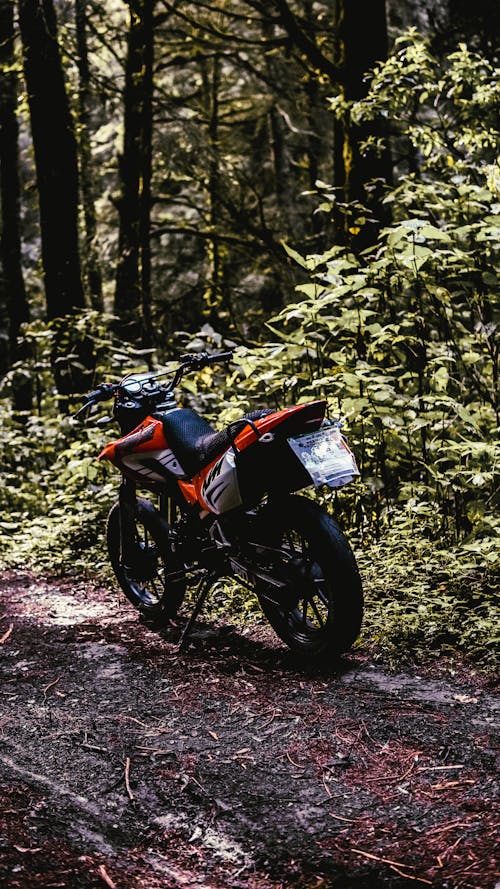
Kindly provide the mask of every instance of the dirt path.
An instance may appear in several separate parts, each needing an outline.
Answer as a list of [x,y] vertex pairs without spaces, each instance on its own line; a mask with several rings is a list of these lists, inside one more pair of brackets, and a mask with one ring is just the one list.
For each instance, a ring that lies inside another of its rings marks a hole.
[[493,738],[498,702],[476,679],[447,680],[383,674],[359,654],[330,675],[301,668],[266,630],[243,635],[228,627],[203,625],[184,656],[175,655],[175,628],[161,636],[139,623],[135,613],[116,593],[69,582],[44,582],[20,573],[2,576],[0,600],[0,658],[2,669],[0,724],[0,886],[5,887],[116,887],[120,889],[154,889],[158,887],[279,889],[442,887],[446,889],[488,889],[495,886],[494,838],[496,825]]

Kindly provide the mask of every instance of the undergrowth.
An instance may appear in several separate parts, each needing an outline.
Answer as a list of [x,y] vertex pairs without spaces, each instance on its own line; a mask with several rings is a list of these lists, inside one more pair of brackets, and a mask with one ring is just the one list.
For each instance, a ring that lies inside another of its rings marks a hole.
[[[361,571],[366,601],[363,631],[356,647],[370,650],[372,656],[395,669],[457,652],[487,671],[495,670],[498,638],[498,589],[495,585],[494,563],[462,546],[451,547],[430,538],[424,521],[413,519],[411,526],[407,511],[401,510],[380,540],[352,540]],[[1,509],[0,570],[29,568],[44,575],[85,577],[103,583],[114,583],[105,548],[104,532],[107,513],[116,496],[118,476],[95,459],[105,438],[97,430],[76,428],[69,420],[50,423],[33,420],[28,431],[17,426],[5,411],[0,418],[5,431],[0,449],[2,465],[12,464],[0,492]],[[242,627],[263,620],[256,597],[232,579],[217,582],[204,611],[207,619],[225,619]],[[16,472],[14,455],[23,452],[23,473]]]

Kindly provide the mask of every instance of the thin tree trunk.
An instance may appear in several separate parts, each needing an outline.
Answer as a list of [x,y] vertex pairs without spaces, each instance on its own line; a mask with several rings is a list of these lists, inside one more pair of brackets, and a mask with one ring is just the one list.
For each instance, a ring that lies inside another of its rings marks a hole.
[[153,24],[154,0],[129,0],[130,20],[128,35],[124,98],[124,135],[123,152],[119,158],[119,170],[121,185],[121,195],[118,205],[120,222],[114,310],[122,333],[132,340],[141,338],[147,344],[151,338],[151,268],[150,235],[152,150],[152,120],[154,31]]
[[151,310],[152,297],[151,286],[151,244],[150,240],[152,197],[151,191],[152,171],[153,109],[154,85],[153,69],[154,65],[154,2],[146,2],[143,7],[144,23],[144,72],[142,114],[142,163],[142,179],[140,218],[140,232],[139,237],[140,245],[141,275],[142,339],[143,345],[147,347],[152,345],[153,337]]
[[[347,101],[359,101],[367,95],[368,85],[365,78],[366,73],[378,61],[386,59],[388,48],[385,0],[371,0],[370,4],[362,0],[337,0],[338,67],[340,84],[344,97]],[[364,155],[360,152],[360,144],[370,136],[387,138],[386,127],[376,121],[354,126],[348,117],[335,126],[334,166],[334,183],[341,193],[343,200],[367,203],[366,184],[371,180],[391,181],[392,169],[390,150],[386,141],[386,147],[379,155],[374,152]],[[380,226],[365,224],[356,239],[356,244],[361,250],[375,240]],[[340,238],[345,232],[338,231]]]
[[89,130],[90,110],[90,74],[87,44],[87,0],[75,0],[75,15],[77,50],[77,63],[79,76],[78,95],[80,181],[85,230],[82,261],[85,279],[92,307],[100,311],[103,309],[102,280],[96,246],[96,235],[97,231],[95,207],[95,193]]
[[[219,201],[220,175],[219,164],[219,96],[221,72],[221,63],[219,55],[215,55],[213,59],[207,85],[208,89],[206,100],[208,116],[209,176],[208,192],[209,196],[209,223],[211,231],[216,231],[219,221],[220,210]],[[215,237],[210,243],[209,257],[210,261],[208,304],[212,319],[217,323],[219,305],[223,296],[223,272],[220,241]]]
[[[280,223],[282,231],[292,230],[297,234],[296,200],[289,148],[287,144],[287,130],[284,118],[279,107],[276,93],[278,89],[282,72],[279,62],[273,54],[265,54],[264,59],[266,72],[270,82],[276,85],[269,112],[269,124],[272,160],[274,172],[274,187]],[[262,36],[264,41],[271,41],[275,36],[275,24],[264,17],[262,23]]]
[[[22,267],[20,222],[20,196],[17,107],[17,75],[15,67],[14,36],[14,0],[0,0],[0,190],[2,230],[0,240],[0,256],[2,265],[8,330],[7,366],[25,358],[25,346],[17,344],[21,325],[29,320],[29,309],[25,291]],[[14,406],[17,411],[32,410],[32,390],[31,381],[23,375],[14,376],[13,386]]]
[[66,91],[57,37],[57,23],[52,0],[19,0],[19,17],[23,47],[24,67],[31,121],[39,200],[43,264],[48,318],[62,317],[72,309],[84,307],[78,243],[78,180],[76,142]]
[[286,125],[280,110],[274,102],[270,109],[270,128],[272,143],[272,152],[275,180],[275,187],[277,203],[279,209],[281,226],[284,231],[288,229],[296,231],[295,218],[296,195],[294,193],[292,171],[286,137]]
[[[326,105],[324,89],[320,89],[320,83],[317,77],[310,76],[305,83],[304,88],[308,103],[307,117],[308,121],[307,155],[308,167],[309,187],[314,191],[318,179],[327,177],[321,174],[320,167],[326,156],[330,156],[332,138],[328,134],[328,127],[327,120],[329,113]],[[313,33],[316,22],[316,14],[313,0],[304,0],[304,12],[309,32]],[[313,213],[311,223],[312,230],[315,235],[319,234],[324,228],[324,220],[320,213]],[[325,238],[318,238],[315,249],[320,253],[325,243]],[[331,172],[331,160],[328,172]]]

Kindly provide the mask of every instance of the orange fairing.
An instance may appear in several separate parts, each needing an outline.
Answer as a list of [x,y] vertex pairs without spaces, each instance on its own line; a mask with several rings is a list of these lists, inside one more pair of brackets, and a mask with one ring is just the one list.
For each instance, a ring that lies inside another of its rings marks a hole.
[[178,480],[178,484],[181,491],[186,501],[192,505],[194,505],[198,500],[197,494],[197,490],[194,484],[190,482],[187,482],[182,480]]
[[142,452],[158,450],[167,447],[162,424],[160,421],[148,416],[138,427],[118,440],[107,445],[98,456],[99,460],[108,460],[116,465],[120,465],[122,458],[128,454],[135,452]]

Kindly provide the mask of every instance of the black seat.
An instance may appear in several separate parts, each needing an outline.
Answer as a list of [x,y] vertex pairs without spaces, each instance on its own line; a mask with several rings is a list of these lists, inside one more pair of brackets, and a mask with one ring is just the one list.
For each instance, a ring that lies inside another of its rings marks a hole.
[[213,429],[210,424],[193,410],[185,408],[178,408],[163,414],[162,419],[166,439],[187,475],[192,478],[205,466],[209,464],[215,457],[230,445],[230,437],[226,430],[219,432]]
[[[163,426],[166,439],[187,475],[191,478],[199,472],[227,448],[231,444],[232,438],[227,429],[220,431],[214,430],[209,423],[192,409],[182,408],[177,408],[162,415]],[[273,412],[268,410],[257,410],[251,412],[244,418],[254,420]]]

